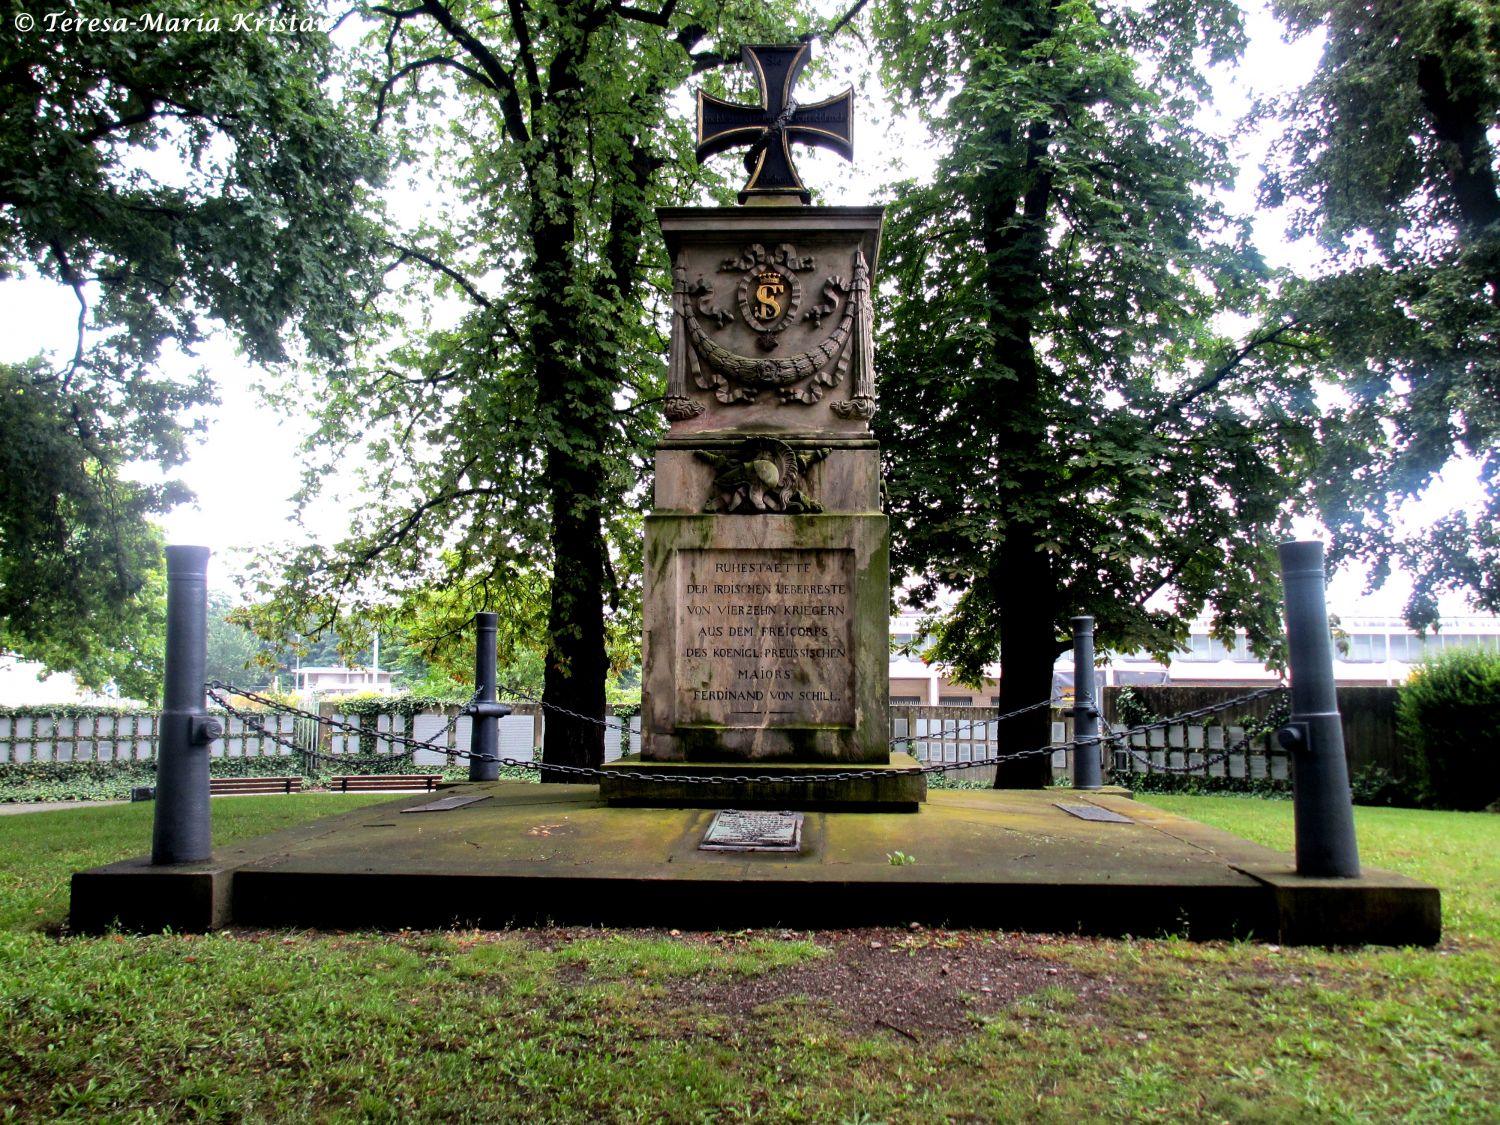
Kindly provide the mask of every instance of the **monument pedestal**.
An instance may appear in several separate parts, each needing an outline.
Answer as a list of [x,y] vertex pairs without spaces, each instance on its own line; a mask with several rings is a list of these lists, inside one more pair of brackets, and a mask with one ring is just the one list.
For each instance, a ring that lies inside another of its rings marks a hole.
[[888,760],[888,555],[886,518],[878,513],[731,517],[657,512],[646,520],[642,756],[647,761],[733,762],[752,767],[774,762],[881,764]]
[[881,499],[879,449],[868,424],[875,411],[872,292],[882,214],[878,208],[765,207],[750,209],[668,209],[658,212],[674,268],[673,322],[665,409],[672,426],[657,447],[653,510],[644,523],[642,754],[607,766],[600,790],[609,805],[914,810],[926,797],[926,783],[909,758],[892,759],[888,715],[889,530]]
[[[652,762],[633,755],[605,765],[599,788],[607,804],[616,807],[673,807],[850,811],[915,812],[927,797],[926,775],[909,772],[919,766],[915,758],[903,753],[891,753],[886,762],[849,764],[700,761]],[[800,780],[810,776],[831,780]]]

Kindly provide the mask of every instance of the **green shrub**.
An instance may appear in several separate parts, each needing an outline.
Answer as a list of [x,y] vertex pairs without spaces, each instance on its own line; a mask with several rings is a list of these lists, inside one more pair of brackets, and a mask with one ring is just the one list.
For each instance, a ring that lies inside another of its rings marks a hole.
[[0,763],[0,803],[51,801],[116,800],[128,799],[132,787],[155,785],[156,767],[153,760],[120,760],[116,761],[89,761]]
[[1421,663],[1399,694],[1397,709],[1398,732],[1415,757],[1423,785],[1432,802],[1439,807],[1470,811],[1482,810],[1500,798],[1500,653],[1475,648],[1446,650]]
[[1355,770],[1349,780],[1354,805],[1409,808],[1421,808],[1424,803],[1424,786],[1415,778],[1396,774],[1377,764],[1367,764]]
[[1120,770],[1110,773],[1108,783],[1125,787],[1138,794],[1148,793],[1192,795],[1231,795],[1250,796],[1271,799],[1289,799],[1292,794],[1292,783],[1289,779],[1209,776],[1158,771],[1138,772]]
[[[128,800],[132,788],[156,785],[156,762],[150,759],[140,760],[121,759],[108,761],[36,761],[16,763],[0,763],[0,803],[51,801]],[[298,757],[274,756],[215,758],[210,759],[210,775],[216,777],[285,776],[301,773]]]

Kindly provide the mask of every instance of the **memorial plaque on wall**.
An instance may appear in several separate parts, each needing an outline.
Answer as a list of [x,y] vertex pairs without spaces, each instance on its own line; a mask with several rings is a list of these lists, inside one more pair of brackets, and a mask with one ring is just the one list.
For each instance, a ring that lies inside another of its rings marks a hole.
[[809,724],[846,726],[854,722],[850,621],[852,607],[853,551],[840,549],[709,549],[677,551],[677,721],[747,727]]

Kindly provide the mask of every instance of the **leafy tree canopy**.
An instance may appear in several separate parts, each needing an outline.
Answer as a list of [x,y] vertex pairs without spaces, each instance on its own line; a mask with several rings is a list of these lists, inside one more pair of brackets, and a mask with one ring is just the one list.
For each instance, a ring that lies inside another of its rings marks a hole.
[[[221,2],[80,0],[0,37],[0,91],[8,110],[0,121],[0,275],[12,284],[42,278],[71,288],[79,306],[76,347],[60,361],[46,356],[0,368],[5,477],[0,489],[0,644],[91,680],[103,671],[98,654],[119,647],[123,660],[144,633],[128,628],[159,569],[160,539],[147,521],[188,496],[179,485],[147,487],[127,483],[132,463],[153,462],[166,470],[182,462],[195,408],[212,400],[212,382],[203,374],[168,378],[156,366],[166,355],[187,353],[217,324],[229,327],[258,362],[286,361],[292,323],[306,354],[334,363],[354,334],[371,277],[365,190],[381,172],[380,150],[367,132],[349,128],[328,92],[331,53],[327,36],[317,30],[289,33],[233,31],[242,8]],[[294,0],[276,7],[283,20],[326,22],[320,10]],[[83,30],[87,20],[106,20],[107,32]]]
[[[1316,491],[1334,539],[1331,558],[1366,561],[1379,583],[1399,564],[1417,580],[1406,613],[1414,627],[1435,622],[1441,590],[1464,591],[1480,607],[1500,612],[1500,347],[1500,199],[1493,134],[1500,122],[1500,14],[1494,4],[1455,0],[1370,4],[1348,0],[1284,0],[1273,7],[1295,35],[1324,30],[1327,44],[1316,73],[1301,91],[1261,107],[1262,118],[1280,120],[1286,127],[1262,183],[1265,203],[1290,207],[1292,233],[1317,241],[1327,254],[1318,278],[1288,286],[1277,315],[1306,335],[1308,364],[1342,392],[1330,408],[1325,436],[1329,457]],[[1457,507],[1413,531],[1399,522],[1398,503],[1422,494],[1458,454],[1479,464],[1482,496],[1476,508]]]
[[165,585],[162,536],[146,517],[174,495],[171,490],[139,487],[120,480],[122,454],[133,442],[86,398],[37,362],[0,366],[0,543],[0,648],[42,663],[49,671],[70,671],[82,685],[97,689],[114,682],[125,696],[150,702],[158,699],[163,672],[164,606]]
[[261,688],[272,684],[272,669],[279,665],[266,645],[241,623],[233,599],[223,592],[210,590],[207,601],[205,678],[251,688]]
[[[1020,707],[1048,697],[1052,666],[1074,614],[1093,614],[1102,647],[1166,653],[1184,640],[1188,621],[1207,604],[1223,634],[1242,627],[1262,650],[1278,636],[1275,543],[1284,536],[1284,506],[1313,449],[1312,399],[1306,379],[1264,359],[1301,342],[1279,324],[1233,342],[1214,328],[1221,309],[1254,310],[1263,272],[1245,234],[1211,199],[1232,177],[1224,146],[1191,124],[1206,94],[1203,62],[1233,57],[1244,41],[1233,2],[1123,4],[1065,1],[881,4],[875,20],[891,93],[923,111],[945,147],[932,183],[900,185],[887,227],[879,432],[887,452],[896,575],[919,605],[959,594],[940,631],[934,656],[971,680],[1003,650],[1002,708]],[[1047,742],[1044,710],[1012,724],[1016,748]],[[1046,782],[1046,758],[1002,775],[1006,784]]]

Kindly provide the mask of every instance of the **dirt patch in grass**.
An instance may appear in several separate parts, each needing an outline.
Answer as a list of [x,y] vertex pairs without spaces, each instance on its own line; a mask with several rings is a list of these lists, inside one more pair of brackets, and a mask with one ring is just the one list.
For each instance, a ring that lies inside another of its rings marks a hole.
[[[467,933],[462,944],[480,946],[499,939],[517,940],[548,959],[534,967],[566,989],[615,981],[638,987],[641,1009],[691,1026],[706,1018],[726,1032],[751,1032],[767,1006],[784,1001],[805,1002],[853,1033],[888,1033],[919,1043],[967,1034],[989,1017],[1015,1009],[1017,1003],[1033,997],[1035,1012],[1066,1009],[1074,1022],[1093,1022],[1111,998],[1141,992],[1124,974],[1067,965],[1044,947],[1052,939],[985,931],[910,928],[866,928],[812,932],[775,930],[710,932],[634,928],[544,927]],[[652,966],[632,968],[597,954],[571,960],[569,950],[601,941],[652,947],[640,956]],[[767,946],[783,942],[815,945],[823,954],[784,965]],[[705,963],[692,956],[677,963],[662,947],[676,944],[722,955]],[[421,945],[432,939],[432,932],[413,931],[396,939]],[[272,939],[273,932],[244,930],[244,937]],[[368,934],[347,939],[364,945]]]
[[[686,1010],[722,1017],[735,1027],[748,1024],[757,1009],[781,1000],[800,998],[836,1011],[844,1024],[858,1032],[886,1031],[920,1042],[967,1033],[984,1017],[1006,1010],[1025,997],[1043,994],[1055,997],[1076,1015],[1089,1015],[1121,988],[1113,980],[1083,973],[1031,955],[1003,936],[983,933],[867,928],[785,936],[813,940],[829,954],[810,962],[746,977],[701,974],[667,982],[655,1003],[667,1010]],[[685,934],[679,940],[713,942],[743,941],[738,935]]]

